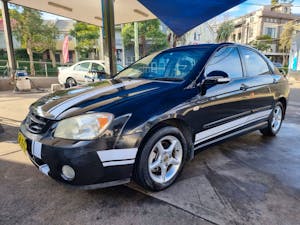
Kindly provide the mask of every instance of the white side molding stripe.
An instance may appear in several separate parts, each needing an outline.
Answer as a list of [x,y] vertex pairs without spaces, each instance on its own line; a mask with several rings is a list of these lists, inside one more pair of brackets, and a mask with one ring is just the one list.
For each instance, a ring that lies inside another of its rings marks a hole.
[[268,117],[272,111],[272,109],[268,110],[267,110],[260,112],[255,113],[238,119],[224,124],[213,128],[208,129],[204,131],[197,133],[195,137],[195,144],[202,142],[217,136],[235,129],[251,123],[259,120],[262,119],[268,118]]
[[38,158],[41,159],[41,155],[42,143],[34,141],[32,141],[31,149],[32,155],[33,155]]
[[114,166],[125,165],[132,164],[136,161],[134,160],[124,160],[122,161],[116,161],[104,162],[103,165],[105,167],[110,166]]
[[103,166],[123,165],[129,164],[133,164],[135,160],[136,155],[138,150],[138,148],[130,148],[126,149],[115,149],[107,150],[97,151],[99,158],[103,164]]

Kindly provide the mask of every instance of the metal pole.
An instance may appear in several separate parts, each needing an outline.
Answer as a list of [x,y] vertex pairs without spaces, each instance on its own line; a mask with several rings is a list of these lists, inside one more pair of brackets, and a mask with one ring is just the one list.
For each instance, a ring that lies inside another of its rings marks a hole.
[[44,63],[46,77],[48,77],[47,64],[46,62],[45,65]]
[[[125,51],[125,47],[123,37],[122,39],[122,66],[125,67],[126,65],[126,61],[125,56],[126,58]],[[122,32],[124,26],[125,25],[121,24],[121,34]]]
[[139,44],[138,29],[138,22],[134,22],[134,43],[135,57],[135,61],[139,60]]
[[100,45],[99,50],[99,58],[100,60],[104,60],[104,51],[103,36],[102,27],[100,27],[100,31],[99,42],[99,47]]
[[4,33],[6,44],[7,53],[8,59],[8,63],[9,69],[8,71],[10,74],[11,79],[14,80],[15,77],[16,65],[15,57],[13,49],[13,45],[12,32],[9,13],[8,7],[8,3],[6,0],[2,0],[0,3],[2,3],[2,15],[3,19]]
[[75,61],[78,62],[79,60],[79,55],[77,54],[79,54],[77,50],[77,40],[78,39],[74,38],[75,48]]
[[115,49],[116,51],[115,42],[115,33],[114,12],[114,1],[112,0],[101,0],[102,4],[102,8],[103,26],[103,31],[102,29],[105,46],[104,51],[105,65],[109,70],[110,76],[112,76],[117,73],[116,72],[116,62]]

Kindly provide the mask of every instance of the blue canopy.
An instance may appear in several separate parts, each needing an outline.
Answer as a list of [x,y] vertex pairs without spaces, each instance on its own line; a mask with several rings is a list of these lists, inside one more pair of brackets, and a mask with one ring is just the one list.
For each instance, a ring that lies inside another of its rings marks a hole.
[[176,34],[180,36],[195,27],[201,24],[235,6],[247,0],[137,0],[140,2],[154,14],[164,23]]

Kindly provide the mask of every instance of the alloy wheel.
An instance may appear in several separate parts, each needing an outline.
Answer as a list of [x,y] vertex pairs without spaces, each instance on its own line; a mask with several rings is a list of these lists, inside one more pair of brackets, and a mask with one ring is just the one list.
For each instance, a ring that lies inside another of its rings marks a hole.
[[148,170],[151,178],[156,182],[162,184],[167,182],[171,180],[177,173],[181,165],[183,156],[183,148],[181,143],[177,137],[169,135],[162,138],[155,144],[150,153],[148,160]]
[[282,109],[278,104],[274,109],[273,111],[273,115],[271,125],[272,131],[275,133],[279,130],[281,125],[282,121],[283,114]]

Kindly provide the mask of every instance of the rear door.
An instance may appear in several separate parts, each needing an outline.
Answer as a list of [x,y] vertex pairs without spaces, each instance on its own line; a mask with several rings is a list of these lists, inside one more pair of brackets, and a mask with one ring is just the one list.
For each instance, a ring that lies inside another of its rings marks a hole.
[[270,84],[276,83],[276,79],[268,64],[264,58],[258,53],[254,50],[246,47],[239,47],[241,55],[242,61],[247,78],[244,84],[244,91],[249,97],[249,103],[251,106],[253,113],[265,111],[267,113],[272,107],[274,103],[274,99],[270,89]]

